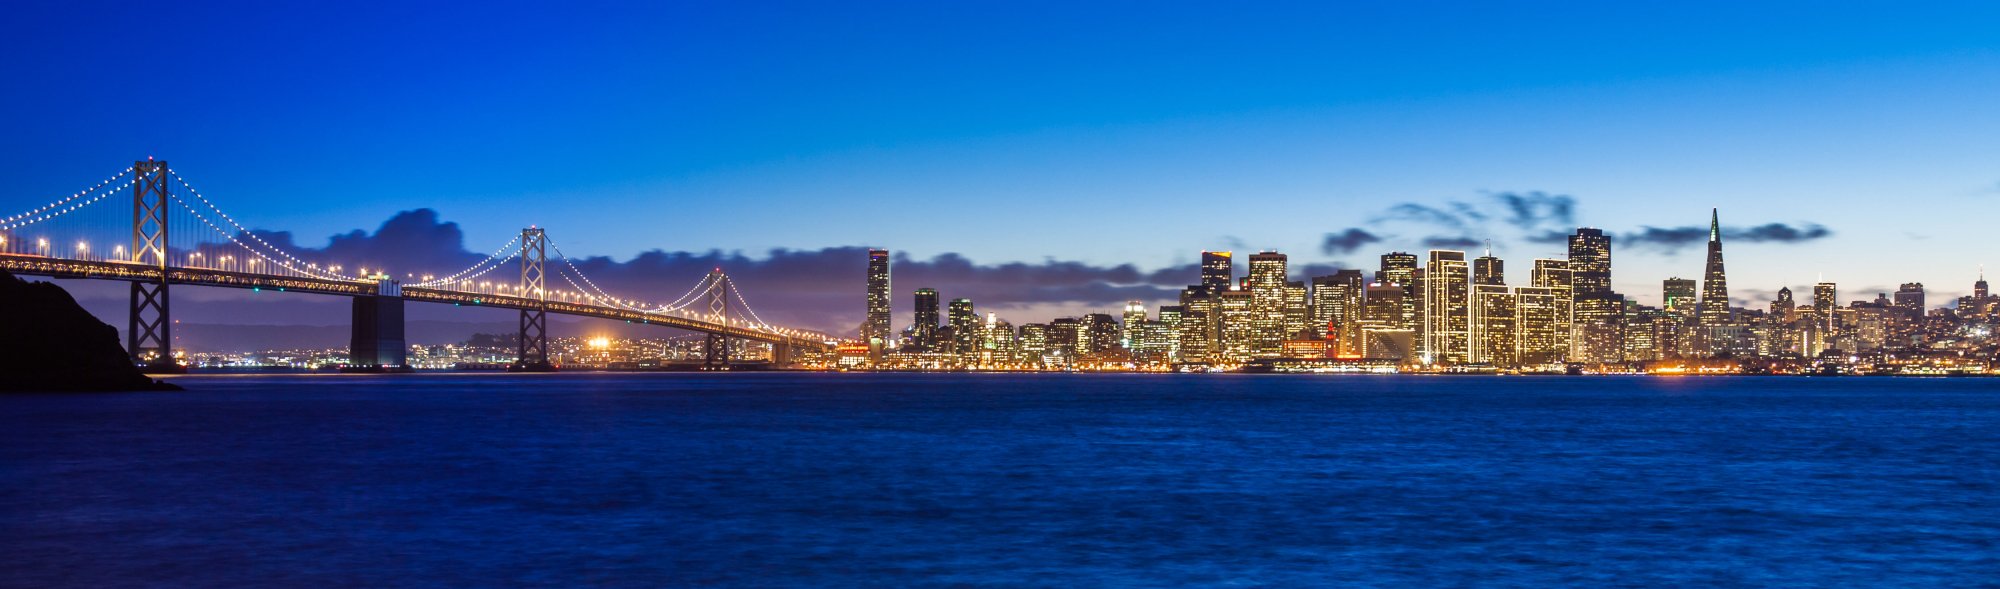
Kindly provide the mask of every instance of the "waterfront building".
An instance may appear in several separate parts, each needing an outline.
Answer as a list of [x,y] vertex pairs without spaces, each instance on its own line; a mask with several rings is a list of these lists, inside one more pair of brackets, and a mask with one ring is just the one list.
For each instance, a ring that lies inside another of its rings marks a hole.
[[1470,354],[1469,324],[1470,318],[1470,276],[1464,251],[1431,250],[1423,274],[1424,291],[1423,319],[1421,331],[1420,360],[1427,364],[1460,364],[1468,361]]
[[1323,326],[1315,327],[1312,321],[1309,302],[1309,291],[1304,281],[1289,281],[1284,288],[1283,331],[1287,338],[1309,335],[1316,340],[1324,336]]
[[[1518,296],[1502,284],[1475,284],[1471,285],[1471,298],[1469,327],[1470,361],[1502,367],[1517,366],[1518,342]],[[1475,282],[1479,273],[1475,270]]]
[[1287,271],[1287,256],[1281,253],[1267,251],[1250,255],[1247,282],[1251,303],[1252,354],[1256,357],[1276,357],[1280,355],[1282,342],[1288,336],[1285,332],[1288,278]]
[[1051,344],[1049,335],[1051,331],[1049,324],[1035,323],[1022,325],[1018,331],[1017,342],[1017,359],[1026,364],[1038,366],[1043,364],[1045,356],[1051,351]]
[[1324,331],[1334,343],[1333,354],[1337,357],[1359,357],[1361,352],[1360,330],[1362,323],[1363,300],[1366,290],[1362,271],[1353,269],[1339,270],[1333,275],[1312,278],[1311,307],[1312,322]]
[[881,249],[870,249],[869,253],[866,280],[866,313],[860,336],[871,348],[873,357],[879,357],[882,351],[888,344],[893,333],[892,320],[890,274],[890,251]]
[[1256,356],[1256,347],[1258,342],[1257,317],[1252,292],[1247,290],[1231,290],[1220,293],[1217,299],[1218,328],[1219,334],[1216,358],[1220,363],[1239,365],[1247,362]]
[[1181,328],[1184,315],[1184,308],[1177,305],[1167,305],[1159,308],[1157,321],[1160,323],[1163,334],[1159,336],[1168,340],[1165,344],[1167,351],[1167,359],[1176,362],[1181,361]]
[[1403,296],[1399,299],[1402,306],[1394,328],[1415,331],[1421,328],[1421,320],[1418,314],[1423,296],[1417,280],[1421,273],[1418,267],[1418,257],[1413,254],[1397,251],[1380,256],[1380,268],[1376,275],[1376,282],[1395,285],[1402,288]]
[[1128,350],[1136,350],[1139,342],[1143,337],[1143,324],[1147,319],[1147,311],[1142,301],[1128,301],[1125,306],[1122,318],[1123,322],[1121,342]]
[[972,300],[965,298],[957,298],[949,303],[947,320],[952,334],[951,351],[957,354],[969,356],[975,353],[980,347],[982,324],[974,309]]
[[1219,304],[1219,292],[1203,286],[1190,286],[1181,291],[1180,300],[1182,313],[1179,325],[1180,347],[1178,361],[1185,363],[1214,363],[1219,352],[1220,323]]
[[941,323],[938,291],[931,288],[921,288],[914,291],[914,315],[910,333],[911,342],[915,347],[914,352],[932,352],[938,349],[938,333]]
[[1567,286],[1526,286],[1515,288],[1515,364],[1524,367],[1542,367],[1563,364],[1567,358],[1570,324],[1571,293]]
[[1078,348],[1079,354],[1097,353],[1120,347],[1121,330],[1117,320],[1111,315],[1103,313],[1090,313],[1080,319],[1081,329],[1079,333]]

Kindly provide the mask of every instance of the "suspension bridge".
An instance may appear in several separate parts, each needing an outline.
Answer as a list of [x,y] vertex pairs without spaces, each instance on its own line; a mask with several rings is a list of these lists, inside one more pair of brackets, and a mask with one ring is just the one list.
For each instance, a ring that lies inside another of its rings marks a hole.
[[[171,289],[182,285],[345,296],[352,299],[351,367],[363,370],[406,367],[403,316],[405,302],[516,310],[519,314],[517,356],[510,370],[552,371],[547,317],[551,314],[598,318],[668,327],[704,334],[702,368],[722,371],[731,367],[731,340],[769,344],[771,365],[788,365],[798,352],[829,349],[835,339],[823,333],[772,325],[759,318],[735,282],[720,267],[699,278],[686,292],[666,303],[650,303],[609,293],[560,250],[544,228],[529,226],[474,264],[442,274],[404,272],[407,284],[384,268],[352,268],[291,250],[263,239],[201,193],[163,161],[149,158],[82,190],[21,213],[0,218],[0,268],[15,274],[67,279],[124,281],[131,284],[126,346],[134,362],[152,373],[181,371],[173,353]],[[129,218],[121,203],[130,194]]]

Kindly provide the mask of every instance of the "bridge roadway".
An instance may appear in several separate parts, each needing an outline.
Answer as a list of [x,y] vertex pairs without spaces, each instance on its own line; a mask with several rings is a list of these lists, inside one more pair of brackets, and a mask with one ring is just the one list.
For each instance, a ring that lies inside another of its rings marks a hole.
[[[204,286],[346,296],[373,296],[378,294],[377,283],[314,278],[290,277],[200,268],[167,267],[167,283]],[[789,345],[795,349],[820,349],[828,347],[824,340],[778,334],[737,326],[725,325],[674,315],[649,313],[588,304],[547,300],[545,309],[550,313],[627,321],[632,323],[651,324],[760,342]],[[31,275],[62,279],[114,280],[132,282],[158,281],[162,271],[159,267],[120,261],[85,261],[20,254],[0,254],[0,268],[17,275]],[[401,299],[408,301],[510,309],[531,309],[543,302],[523,297],[474,293],[406,286],[401,289]]]

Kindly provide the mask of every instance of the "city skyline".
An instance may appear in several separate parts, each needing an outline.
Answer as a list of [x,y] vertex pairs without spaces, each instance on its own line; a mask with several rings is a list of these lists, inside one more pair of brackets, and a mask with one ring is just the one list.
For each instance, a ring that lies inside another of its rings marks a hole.
[[[890,247],[918,262],[950,255],[993,267],[1055,260],[1147,272],[1194,263],[1200,250],[1287,251],[1295,262],[1366,266],[1368,250],[1427,251],[1429,242],[1488,242],[1501,258],[1545,257],[1562,251],[1535,218],[1513,216],[1516,205],[1563,215],[1624,239],[1633,275],[1698,275],[1705,224],[1682,211],[1727,207],[1745,293],[1810,286],[1822,271],[1858,288],[1889,289],[1912,279],[1956,290],[1979,260],[1947,255],[1987,251],[1974,212],[2000,201],[1998,120],[1987,115],[2000,75],[1990,5],[1954,2],[1887,12],[1812,4],[1611,6],[1581,3],[1535,11],[1470,5],[1439,12],[1412,6],[1272,5],[1226,11],[1187,5],[1065,7],[1062,19],[1000,7],[612,6],[593,16],[500,5],[476,14],[425,6],[367,10],[190,5],[148,16],[62,4],[23,6],[0,40],[22,56],[75,48],[1,66],[23,88],[0,103],[22,117],[0,159],[0,172],[19,181],[0,201],[34,205],[115,158],[170,157],[219,193],[283,197],[238,203],[255,225],[286,228],[311,248],[407,209],[429,208],[475,235],[505,234],[532,223],[580,230],[572,249],[625,262],[656,248],[670,255],[741,251],[754,263],[774,248]],[[173,73],[173,87],[138,109],[95,76],[124,68],[136,54]],[[642,219],[700,217],[662,233]],[[1034,304],[1075,307],[1102,301],[1079,297]]]

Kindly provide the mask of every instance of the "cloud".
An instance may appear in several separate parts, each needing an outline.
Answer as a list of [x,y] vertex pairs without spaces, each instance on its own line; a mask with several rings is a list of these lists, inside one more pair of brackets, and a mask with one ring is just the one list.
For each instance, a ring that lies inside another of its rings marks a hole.
[[1360,228],[1349,228],[1342,232],[1326,234],[1322,243],[1322,252],[1331,255],[1349,254],[1366,245],[1383,241],[1381,237]]
[[1575,200],[1573,196],[1552,194],[1536,191],[1522,192],[1501,192],[1491,194],[1495,199],[1500,201],[1507,210],[1506,222],[1524,230],[1546,229],[1553,230],[1566,230],[1575,226]]
[[1724,231],[1724,239],[1737,241],[1794,243],[1814,240],[1831,236],[1832,232],[1827,228],[1815,224],[1797,228],[1780,223],[1770,223],[1745,229]]
[[1436,249],[1468,249],[1482,245],[1482,240],[1463,236],[1431,236],[1423,239],[1421,243],[1427,248]]
[[[740,288],[751,309],[767,322],[851,336],[862,319],[868,247],[845,246],[814,249],[772,249],[757,254],[715,250],[696,252],[651,250],[624,260],[589,255],[560,262],[550,250],[550,288],[579,291],[590,290],[592,284],[617,297],[659,303],[674,301],[713,268],[722,268]],[[919,259],[899,253],[892,262],[892,287],[899,325],[906,324],[913,290],[923,287],[937,288],[944,299],[971,298],[979,311],[1088,307],[1106,309],[1134,299],[1156,304],[1177,298],[1180,288],[1199,281],[1197,263],[1147,270],[1129,264],[1107,265],[1052,259],[1035,262],[979,263],[954,252]],[[357,230],[333,236],[321,247],[300,246],[290,233],[257,231],[256,236],[305,260],[325,266],[339,263],[350,273],[362,268],[386,268],[397,274],[445,276],[484,260],[489,252],[465,251],[463,230],[428,208],[397,213],[373,232]],[[517,262],[509,262],[481,279],[510,282],[517,278]],[[235,249],[231,244],[210,244],[202,249],[224,254]],[[1019,324],[1047,319],[1038,315],[1009,318]],[[549,229],[551,241],[562,241],[562,229]]]
[[[1369,221],[1373,223],[1393,222],[1397,221],[1431,225],[1451,229],[1466,229],[1468,221],[1455,212],[1417,203],[1402,203],[1392,206]],[[1455,208],[1465,208],[1459,203],[1452,203]]]
[[[1816,223],[1797,227],[1782,223],[1767,223],[1746,228],[1736,227],[1725,227],[1722,231],[1722,238],[1725,244],[1732,242],[1765,243],[1801,243],[1829,237],[1834,233],[1829,229]],[[1618,236],[1618,241],[1632,247],[1649,248],[1670,253],[1688,246],[1706,243],[1709,237],[1709,230],[1706,226],[1689,226],[1663,228],[1644,226],[1641,231]]]

